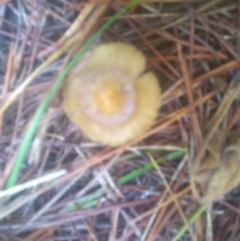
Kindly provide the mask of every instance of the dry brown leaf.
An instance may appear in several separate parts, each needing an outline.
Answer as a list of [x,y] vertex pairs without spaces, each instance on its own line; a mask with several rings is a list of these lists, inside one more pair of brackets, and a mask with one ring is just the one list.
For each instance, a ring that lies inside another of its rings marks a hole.
[[[197,198],[204,203],[214,201],[223,196],[240,184],[240,175],[238,175],[240,168],[240,161],[239,157],[240,151],[240,139],[228,147],[224,144],[225,138],[224,123],[227,121],[230,109],[232,104],[235,100],[240,91],[240,86],[237,79],[235,77],[229,85],[221,102],[217,110],[207,124],[206,129],[206,136],[202,144],[199,149],[194,161],[192,171],[192,189]],[[199,184],[201,188],[200,195],[196,191],[195,183]]]
[[201,170],[194,174],[194,180],[200,185],[202,190],[202,194],[201,201],[204,203],[217,200],[239,185],[240,183],[240,140],[239,138],[236,144],[225,148],[222,153],[220,152],[221,144],[221,139],[218,133],[218,137],[216,140],[216,135],[214,136],[208,150],[210,152],[205,156],[201,166]]

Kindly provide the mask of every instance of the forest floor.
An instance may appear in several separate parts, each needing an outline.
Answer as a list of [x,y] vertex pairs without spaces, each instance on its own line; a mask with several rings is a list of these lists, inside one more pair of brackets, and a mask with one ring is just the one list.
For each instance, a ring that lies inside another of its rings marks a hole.
[[[27,241],[159,241],[240,241],[240,236],[240,174],[240,0],[141,0],[130,6],[128,0],[2,0],[0,6],[0,241],[22,240]],[[147,61],[147,69],[153,71],[158,78],[162,89],[161,104],[158,117],[150,129],[141,136],[130,142],[117,147],[111,147],[90,140],[69,120],[63,110],[61,91],[70,64],[75,53],[93,48],[101,43],[118,41],[130,43],[145,54]]]

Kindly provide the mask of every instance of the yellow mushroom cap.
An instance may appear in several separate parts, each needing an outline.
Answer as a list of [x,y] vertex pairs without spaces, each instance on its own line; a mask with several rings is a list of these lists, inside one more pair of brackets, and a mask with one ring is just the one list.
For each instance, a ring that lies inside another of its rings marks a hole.
[[144,73],[146,62],[144,55],[132,45],[123,43],[107,43],[98,45],[87,59],[85,65],[81,68],[73,70],[72,74],[69,75],[67,83],[63,86],[63,107],[70,120],[76,124],[90,139],[109,145],[114,146],[123,144],[143,134],[153,123],[157,116],[161,101],[161,90],[156,76],[151,72]]

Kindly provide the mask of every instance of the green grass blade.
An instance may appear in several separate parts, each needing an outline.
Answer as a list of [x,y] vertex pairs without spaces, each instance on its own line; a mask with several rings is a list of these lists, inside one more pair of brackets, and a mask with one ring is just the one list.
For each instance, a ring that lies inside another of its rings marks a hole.
[[136,4],[142,0],[133,0],[124,7],[107,21],[106,23],[101,26],[98,30],[87,42],[82,48],[73,58],[63,71],[57,78],[51,87],[47,95],[37,110],[32,120],[24,137],[21,145],[18,152],[15,163],[9,178],[7,182],[7,188],[10,188],[14,186],[17,180],[22,164],[30,145],[36,131],[41,118],[47,109],[54,96],[59,88],[59,87],[62,82],[66,77],[70,70],[77,64],[80,59],[92,45],[99,36],[112,24],[123,14],[129,9]]
[[[95,206],[97,203],[97,199],[101,197],[105,192],[104,188],[99,188],[92,194],[90,194],[80,199],[73,204],[68,205],[64,210],[64,211],[69,212],[80,206],[83,208],[89,208]],[[143,172],[151,170],[154,168],[153,164],[149,162],[141,168],[136,169],[128,173],[122,177],[117,180],[117,183],[121,185],[126,183],[143,174]],[[168,160],[174,160],[174,159],[182,157],[186,152],[185,150],[179,150],[168,154],[163,157],[156,160],[157,163],[160,164]]]
[[[190,225],[196,221],[205,210],[206,208],[206,206],[203,206],[201,207],[193,214],[189,220],[189,223]],[[176,241],[180,239],[185,232],[186,232],[188,228],[185,224],[178,232],[175,236],[172,241]]]
[[[122,184],[126,183],[131,180],[132,180],[137,177],[141,175],[144,171],[148,170],[148,171],[153,169],[154,167],[152,163],[149,163],[145,165],[141,168],[136,169],[129,173],[124,176],[118,180],[118,184]],[[176,151],[165,156],[156,160],[157,165],[158,164],[162,164],[161,163],[167,160],[172,160],[182,156],[185,154],[185,150],[178,150],[180,151]]]

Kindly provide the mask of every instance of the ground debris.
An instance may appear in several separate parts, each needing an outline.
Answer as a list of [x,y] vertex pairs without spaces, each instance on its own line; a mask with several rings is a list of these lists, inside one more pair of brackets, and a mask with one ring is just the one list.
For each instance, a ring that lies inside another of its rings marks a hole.
[[194,175],[194,179],[201,187],[202,196],[201,197],[201,201],[205,203],[210,201],[214,201],[220,198],[236,187],[240,184],[240,174],[239,176],[240,168],[240,139],[233,145],[225,147],[222,151],[221,146],[221,139],[219,133],[214,135],[210,145],[208,149],[207,148],[207,153],[204,157],[202,161],[201,166],[198,171]]

